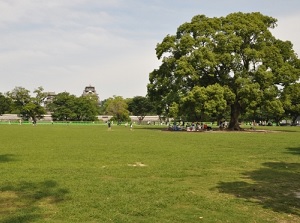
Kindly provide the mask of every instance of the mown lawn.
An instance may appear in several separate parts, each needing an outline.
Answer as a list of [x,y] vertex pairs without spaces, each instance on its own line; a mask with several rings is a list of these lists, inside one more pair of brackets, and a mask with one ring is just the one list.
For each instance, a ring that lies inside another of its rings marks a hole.
[[121,222],[168,222],[172,223],[181,222],[300,222],[300,127],[263,127],[276,132],[223,132],[217,131],[201,133],[162,131],[158,128],[143,126],[134,126],[133,132],[123,126],[113,126],[110,132],[105,125],[55,125],[27,125],[0,125],[0,222],[6,223],[49,222]]

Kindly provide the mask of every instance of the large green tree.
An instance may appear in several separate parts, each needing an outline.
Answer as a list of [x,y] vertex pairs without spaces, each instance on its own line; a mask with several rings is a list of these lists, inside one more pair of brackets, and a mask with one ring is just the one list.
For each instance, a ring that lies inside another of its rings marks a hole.
[[51,113],[54,121],[93,121],[97,120],[97,116],[99,107],[98,98],[97,96],[89,95],[77,97],[74,95],[67,92],[63,92],[56,95],[51,103],[48,104],[47,107]]
[[24,120],[32,119],[32,121],[36,122],[38,118],[39,119],[43,117],[43,116],[46,112],[44,107],[43,106],[44,100],[46,97],[46,93],[45,93],[43,88],[39,87],[32,92],[36,95],[32,97],[30,94],[30,91],[22,87],[16,87],[10,92],[8,92],[9,97],[12,99],[13,103],[13,107],[16,112],[21,115]]
[[86,96],[81,96],[76,99],[75,106],[76,119],[80,121],[93,121],[97,120],[97,116],[99,109],[98,99],[96,97]]
[[[231,13],[227,17],[209,18],[204,15],[198,15],[192,18],[191,22],[185,23],[178,28],[176,35],[167,35],[156,48],[157,57],[162,60],[162,65],[149,74],[148,94],[158,107],[167,112],[173,103],[182,104],[182,99],[193,92],[196,87],[206,87],[217,84],[228,94],[228,89],[230,97],[224,97],[230,110],[230,116],[229,129],[240,130],[239,119],[241,114],[259,109],[261,105],[267,103],[266,108],[281,106],[278,102],[278,97],[281,89],[299,80],[299,73],[300,63],[290,41],[282,41],[274,37],[270,30],[276,26],[277,19],[257,13],[240,13]],[[282,111],[279,107],[275,109]]]
[[51,103],[47,105],[47,108],[51,111],[53,120],[56,121],[67,121],[76,120],[75,106],[76,100],[76,96],[71,94],[67,92],[61,92],[63,93],[59,93],[56,95]]
[[52,102],[48,106],[47,104],[48,109],[52,112],[52,116],[53,120],[58,121],[94,121],[98,118],[96,116],[98,113],[98,101],[97,97],[89,96],[91,95],[77,97],[67,92],[63,92],[56,95]]

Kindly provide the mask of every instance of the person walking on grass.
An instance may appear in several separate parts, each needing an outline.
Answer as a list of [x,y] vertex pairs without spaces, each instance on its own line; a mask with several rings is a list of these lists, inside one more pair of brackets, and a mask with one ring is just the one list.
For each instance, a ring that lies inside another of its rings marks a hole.
[[109,119],[107,123],[108,125],[108,130],[111,130],[111,123]]

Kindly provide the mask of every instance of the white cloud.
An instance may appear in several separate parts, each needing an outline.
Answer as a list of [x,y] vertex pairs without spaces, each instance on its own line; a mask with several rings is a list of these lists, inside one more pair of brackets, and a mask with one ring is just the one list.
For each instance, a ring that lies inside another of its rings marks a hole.
[[299,40],[300,32],[300,27],[296,24],[300,24],[300,10],[299,13],[292,15],[280,17],[276,18],[278,19],[278,26],[274,29],[273,34],[278,38],[282,40],[288,40],[292,42],[294,47],[295,52],[300,56],[300,38]]
[[[245,7],[241,4],[234,8],[235,4],[224,4],[216,8],[213,2],[169,0],[163,1],[153,0],[46,0],[0,0],[0,92],[10,91],[16,86],[22,86],[32,91],[36,87],[43,86],[45,90],[58,92],[67,91],[77,95],[81,94],[85,86],[90,84],[95,86],[102,99],[117,95],[128,97],[146,94],[146,86],[148,82],[148,76],[151,71],[159,66],[159,62],[156,58],[155,53],[156,44],[161,41],[166,34],[175,34],[177,27],[184,22],[190,21],[195,14],[208,14],[208,16],[224,16],[230,12],[247,10],[259,9],[257,2],[249,3]],[[299,30],[295,24],[298,24],[299,18],[295,12],[292,17],[280,13],[279,25],[275,30],[275,34],[278,38],[291,40],[294,44],[296,51],[300,54]],[[275,13],[274,17],[276,17],[275,5],[271,5],[268,9]]]

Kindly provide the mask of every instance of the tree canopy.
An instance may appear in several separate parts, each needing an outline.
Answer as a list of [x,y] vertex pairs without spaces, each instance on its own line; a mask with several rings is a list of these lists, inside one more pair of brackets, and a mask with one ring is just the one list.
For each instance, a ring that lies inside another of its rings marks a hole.
[[178,116],[183,116],[187,113],[193,113],[199,117],[206,112],[218,117],[227,109],[230,113],[229,129],[239,130],[239,119],[241,115],[248,112],[252,113],[261,110],[271,113],[282,114],[284,105],[279,99],[282,90],[297,82],[300,76],[300,61],[295,53],[291,42],[277,39],[273,36],[270,30],[276,27],[277,19],[257,13],[243,13],[239,12],[230,14],[225,17],[215,18],[209,18],[204,15],[196,15],[192,20],[179,26],[175,35],[168,35],[156,46],[156,56],[163,61],[159,68],[152,71],[149,76],[148,95],[155,103],[162,113],[168,114],[171,108],[177,105]]
[[152,113],[154,108],[152,103],[150,102],[149,98],[141,96],[134,96],[128,103],[128,110],[134,115],[138,117],[140,123],[143,120],[146,115]]
[[114,96],[110,98],[109,98],[106,100],[104,105],[105,109],[105,113],[108,115],[112,115],[114,117],[111,119],[118,121],[129,121],[130,119],[129,117],[128,104],[127,104],[125,99],[121,96]]
[[30,91],[22,87],[16,87],[10,92],[8,92],[8,95],[11,99],[13,103],[12,107],[17,113],[21,115],[24,120],[33,119],[31,120],[35,122],[45,114],[46,112],[45,108],[43,107],[43,103],[46,96],[45,92],[42,91],[45,90],[41,87],[39,87],[32,92],[35,93],[35,97],[31,97],[30,92]]
[[98,113],[98,102],[96,97],[87,96],[83,96],[77,97],[67,92],[63,92],[56,95],[51,103],[46,107],[52,112],[52,116],[53,120],[58,121],[93,121],[97,119],[96,116]]

